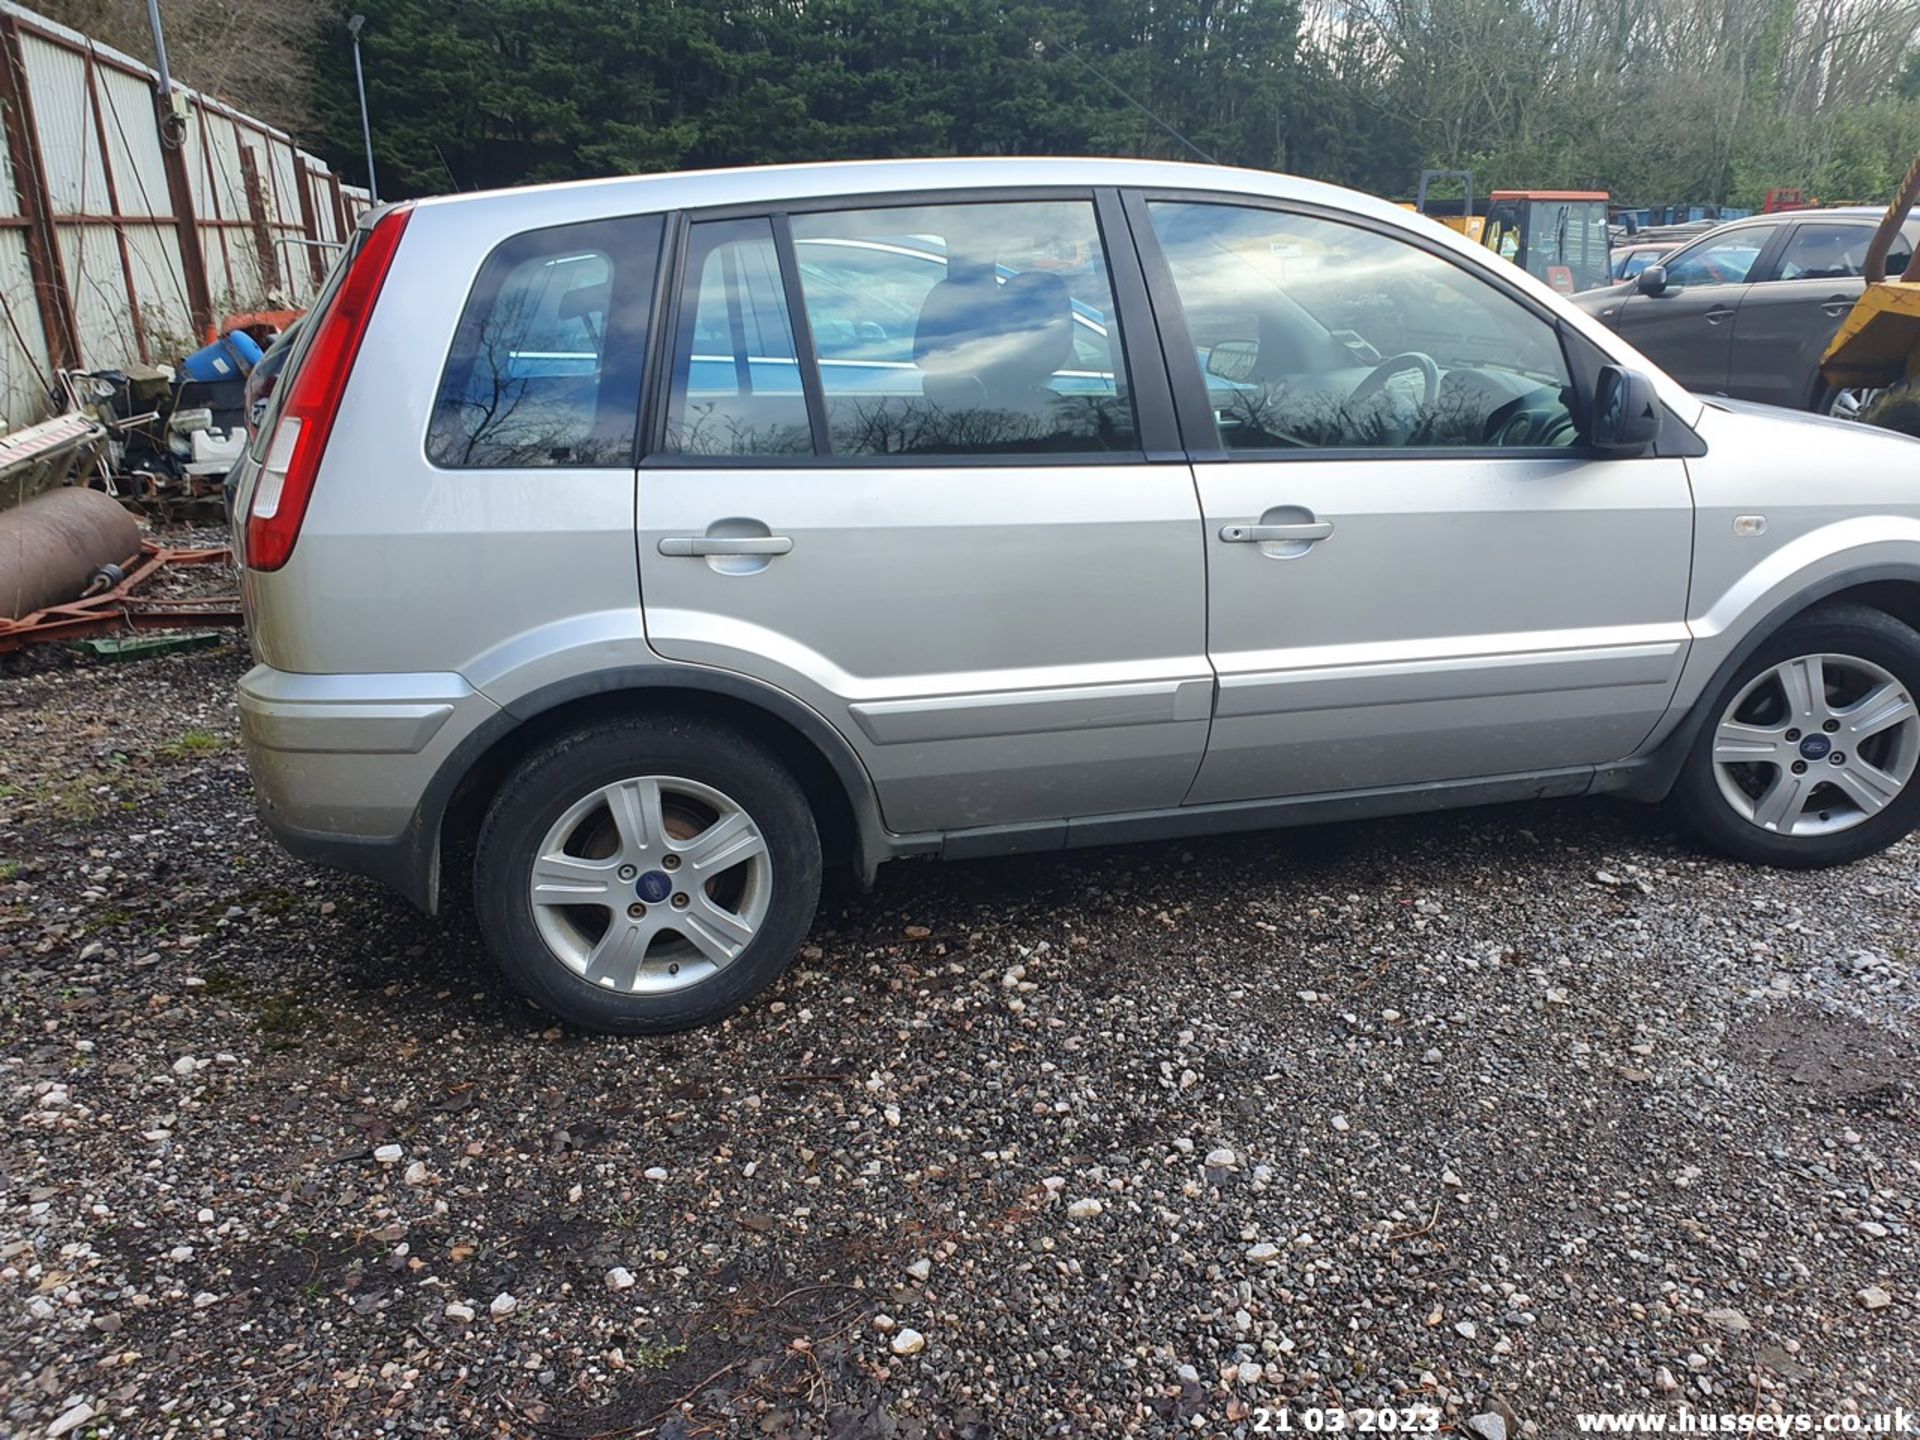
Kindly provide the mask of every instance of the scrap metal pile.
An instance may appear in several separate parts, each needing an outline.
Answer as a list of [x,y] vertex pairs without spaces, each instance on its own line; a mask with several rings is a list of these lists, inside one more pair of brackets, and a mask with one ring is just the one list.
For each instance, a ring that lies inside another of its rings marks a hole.
[[[136,520],[119,500],[91,487],[67,485],[0,512],[0,653],[32,644],[99,634],[159,629],[205,629],[242,623],[237,596],[223,589],[176,595],[166,583],[180,568],[230,565],[232,552],[224,547],[175,548],[144,537]],[[103,434],[100,426],[75,423],[78,417],[62,417],[0,438],[0,484],[59,467],[82,469],[96,462]]]
[[222,334],[175,368],[143,365],[110,370],[60,372],[57,395],[66,406],[50,419],[0,436],[0,501],[25,500],[0,512],[0,653],[33,643],[118,631],[200,628],[241,624],[237,595],[175,583],[182,569],[202,566],[210,576],[232,563],[225,546],[172,546],[142,536],[130,509],[164,520],[221,518],[223,481],[246,444],[249,407],[260,403],[284,350],[265,366],[262,347],[299,318],[292,311],[229,317]]

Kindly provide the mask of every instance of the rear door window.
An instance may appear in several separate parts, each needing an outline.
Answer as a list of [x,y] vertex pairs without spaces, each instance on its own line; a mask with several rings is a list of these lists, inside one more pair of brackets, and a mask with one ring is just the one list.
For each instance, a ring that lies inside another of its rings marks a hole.
[[[1808,280],[1864,277],[1866,257],[1876,226],[1862,223],[1806,222],[1796,227],[1783,250],[1778,267],[1779,280]],[[1904,235],[1894,237],[1885,264],[1889,276],[1901,275],[1912,255],[1911,239]]]
[[660,216],[641,216],[552,228],[516,236],[495,250],[484,264],[457,329],[431,419],[427,447],[429,460],[446,468],[608,467],[632,463],[650,304],[663,227]]
[[791,218],[797,267],[818,366],[832,454],[853,456],[1055,456],[1133,450],[1138,444],[1102,236],[1091,201],[1009,200],[809,213]]

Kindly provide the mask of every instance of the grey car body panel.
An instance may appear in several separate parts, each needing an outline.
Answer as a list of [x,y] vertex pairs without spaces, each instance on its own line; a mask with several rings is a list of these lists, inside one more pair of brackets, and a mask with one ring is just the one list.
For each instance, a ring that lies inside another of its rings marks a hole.
[[[1183,465],[941,467],[924,463],[907,469],[642,469],[640,481],[640,565],[649,643],[664,656],[757,675],[801,699],[849,735],[873,778],[889,827],[904,832],[1039,820],[1101,808],[1142,809],[1181,803],[1200,764],[1209,725],[1205,706],[1192,703],[1195,685],[1212,686],[1206,651],[1206,580],[1191,475]],[[661,555],[661,539],[702,534],[732,516],[793,540],[792,551],[743,570],[738,559]]]
[[[1880,574],[1920,564],[1920,442],[1894,432],[1745,402],[1718,400],[1706,407],[1697,426],[1711,452],[1705,459],[1687,462],[1694,486],[1696,536],[1688,624],[1694,642],[1675,697],[1675,710],[1682,711],[1701,695],[1721,661],[1763,620],[1801,597],[1831,593],[1831,583],[1853,575]],[[1736,535],[1733,522],[1744,515],[1764,517],[1764,534]]]
[[1620,330],[1648,352],[1662,356],[1665,370],[1695,392],[1724,393],[1733,364],[1735,324],[1739,308],[1753,286],[1745,282],[1732,284],[1699,284],[1674,287],[1653,296],[1632,289],[1623,297],[1615,320]]
[[[244,579],[258,661],[242,686],[243,729],[265,815],[293,850],[383,878],[425,906],[435,901],[441,822],[461,781],[541,716],[599,695],[701,693],[775,717],[821,755],[854,813],[856,870],[901,853],[985,854],[1605,789],[1658,793],[1698,701],[1773,624],[1811,600],[1867,579],[1920,579],[1920,493],[1910,440],[1693,398],[1598,321],[1453,232],[1385,202],[1282,176],[1184,165],[1109,161],[903,161],[611,180],[420,203],[392,266],[289,564]],[[617,216],[813,199],[1096,186],[1251,195],[1364,216],[1536,297],[1583,347],[1649,377],[1686,443],[1638,458],[1312,455],[1261,461],[1163,455],[1099,464],[709,465],[446,471],[427,462],[422,444],[439,370],[475,272],[495,245],[528,229]],[[1218,539],[1220,527],[1302,507],[1335,528],[1296,556]],[[660,554],[659,543],[747,523],[794,542],[765,561]],[[235,509],[244,517],[257,467],[241,465]],[[1765,514],[1764,534],[1735,536],[1734,517]]]
[[1293,510],[1334,524],[1332,535],[1291,556],[1216,540],[1209,558],[1211,647],[1221,686],[1212,740],[1191,800],[1231,801],[1439,781],[1612,760],[1632,753],[1666,711],[1686,648],[1685,608],[1692,511],[1684,462],[1676,459],[1429,457],[1228,462],[1195,466],[1209,535],[1230,521]]

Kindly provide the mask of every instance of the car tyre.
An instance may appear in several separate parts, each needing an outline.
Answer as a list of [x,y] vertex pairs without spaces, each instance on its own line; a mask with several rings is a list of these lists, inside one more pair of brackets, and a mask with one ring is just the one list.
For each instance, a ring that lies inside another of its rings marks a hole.
[[1704,720],[1678,776],[1674,797],[1692,828],[1710,847],[1735,859],[1782,868],[1809,869],[1844,864],[1877,852],[1901,840],[1920,823],[1920,714],[1920,633],[1885,613],[1862,606],[1834,603],[1795,619],[1762,644],[1706,703]]
[[1812,408],[1814,413],[1830,418],[1851,421],[1862,421],[1875,400],[1883,393],[1877,389],[1837,388],[1819,384]]
[[509,982],[534,1004],[586,1030],[628,1034],[665,1033],[720,1019],[776,981],[812,923],[821,887],[822,859],[817,829],[803,790],[774,753],[747,735],[682,716],[603,719],[550,740],[531,753],[508,775],[487,809],[477,840],[473,870],[476,907],[487,945]]
[[1878,393],[1860,410],[1860,418],[1864,423],[1920,438],[1920,380],[1904,379]]

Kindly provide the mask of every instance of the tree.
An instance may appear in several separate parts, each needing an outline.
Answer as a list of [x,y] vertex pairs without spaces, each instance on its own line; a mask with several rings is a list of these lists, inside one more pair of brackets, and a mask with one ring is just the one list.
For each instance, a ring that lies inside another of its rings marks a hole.
[[[178,82],[206,92],[283,129],[299,132],[308,122],[314,36],[326,12],[305,0],[167,0],[163,17],[170,69]],[[145,0],[31,0],[32,9],[150,65],[156,59]]]
[[[1285,159],[1308,63],[1299,52],[1297,0],[1136,0],[1053,4],[1032,0],[758,0],[722,7],[676,0],[366,0],[363,42],[377,158],[385,190],[407,193],[690,166],[943,153],[1179,153],[1183,148],[1124,96],[1129,93],[1221,159],[1266,166]],[[325,24],[314,45],[318,144],[346,173],[358,172],[359,124],[344,33]]]
[[[1754,204],[1774,185],[1859,197],[1907,166],[1920,100],[1920,0],[972,0],[384,0],[364,0],[367,80],[384,191],[399,194],[686,167],[921,154],[1083,153],[1213,157],[1407,196],[1421,167],[1473,168],[1481,188],[1593,184],[1635,201]],[[362,168],[350,56],[338,8],[311,31],[313,142],[349,176]]]

